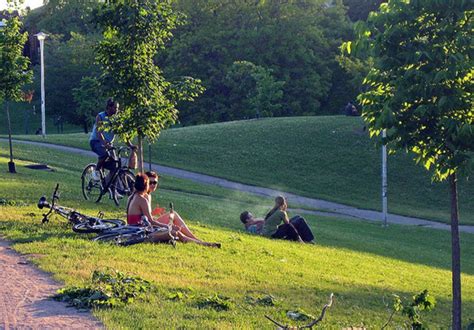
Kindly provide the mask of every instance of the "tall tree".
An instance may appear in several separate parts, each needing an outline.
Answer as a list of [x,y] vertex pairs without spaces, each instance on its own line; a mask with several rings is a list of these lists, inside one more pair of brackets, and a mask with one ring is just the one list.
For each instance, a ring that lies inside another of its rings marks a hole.
[[84,77],[81,81],[79,87],[73,89],[73,95],[74,101],[79,105],[76,109],[76,116],[79,118],[83,125],[84,133],[88,133],[89,128],[93,126],[97,112],[103,105],[102,99],[104,98],[103,91],[98,80],[94,77]]
[[201,78],[206,88],[204,95],[196,102],[183,108],[181,120],[187,123],[195,123],[226,120],[235,110],[228,104],[229,90],[226,85],[227,76],[235,61],[247,61],[271,71],[275,80],[285,82],[282,87],[283,95],[280,102],[282,106],[274,109],[273,116],[310,115],[335,112],[343,103],[345,97],[333,98],[331,92],[335,84],[345,85],[346,81],[335,74],[335,70],[340,70],[335,59],[340,43],[350,36],[350,24],[346,17],[344,8],[338,0],[335,6],[328,6],[326,0],[309,0],[243,1],[221,0],[198,0],[194,1],[178,0],[175,7],[187,15],[189,24],[178,29],[165,57],[160,60],[166,73],[172,76],[188,74]]
[[194,79],[188,78],[174,83],[166,80],[154,60],[158,50],[164,48],[165,43],[171,38],[173,29],[181,22],[181,16],[173,11],[170,0],[159,1],[153,0],[137,0],[133,1],[113,0],[107,0],[97,17],[100,25],[104,28],[103,39],[99,45],[97,58],[103,70],[102,81],[109,89],[110,93],[123,103],[122,110],[111,119],[111,128],[123,139],[129,141],[138,136],[139,160],[139,170],[143,172],[143,151],[142,144],[144,137],[151,141],[157,139],[161,130],[176,122],[178,112],[176,105],[179,100],[191,100],[201,92],[201,87]]
[[27,83],[31,81],[32,74],[29,68],[29,59],[23,55],[23,49],[28,37],[27,32],[21,32],[22,26],[20,20],[16,15],[3,22],[6,24],[0,30],[0,97],[5,103],[9,136],[10,157],[9,170],[12,174],[16,172],[13,160],[13,152],[11,136],[11,127],[9,107],[9,102],[14,101],[21,101],[24,95],[21,88]]
[[[59,35],[50,34],[48,38],[44,56],[46,71],[45,82],[46,88],[45,90],[48,101],[47,112],[51,115],[53,114],[60,115],[69,122],[80,125],[84,127],[88,126],[88,118],[84,117],[78,110],[80,105],[76,101],[73,94],[74,88],[80,88],[82,78],[90,76],[95,77],[99,76],[99,69],[95,62],[95,46],[101,38],[96,34],[84,35],[71,32],[70,37],[67,41],[61,41],[63,36]],[[35,87],[39,90],[38,83]]]
[[357,38],[354,44],[346,43],[346,50],[354,50],[358,53],[368,53],[374,58],[374,65],[365,79],[366,92],[358,96],[363,106],[363,116],[367,123],[372,136],[377,135],[383,130],[387,129],[387,138],[383,141],[391,150],[402,149],[411,151],[416,155],[415,159],[433,172],[433,178],[437,180],[448,180],[450,186],[452,253],[452,288],[453,294],[452,317],[452,329],[461,329],[461,274],[457,187],[458,173],[472,169],[474,158],[474,115],[472,94],[474,71],[472,31],[473,27],[474,5],[473,1],[453,0],[448,1],[426,0],[391,0],[386,4],[382,4],[378,13],[369,16],[367,24],[359,23],[356,27]]
[[381,3],[388,2],[385,0],[343,0],[344,5],[348,6],[347,14],[351,20],[355,22],[361,20],[366,20],[370,12],[377,11]]

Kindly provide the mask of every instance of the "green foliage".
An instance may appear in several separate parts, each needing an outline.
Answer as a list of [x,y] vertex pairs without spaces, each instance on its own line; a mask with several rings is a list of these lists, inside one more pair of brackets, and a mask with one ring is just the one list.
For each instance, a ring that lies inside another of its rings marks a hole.
[[223,296],[223,295],[214,294],[210,296],[202,298],[197,301],[197,305],[199,309],[206,308],[211,308],[217,311],[227,311],[233,308],[235,306],[234,305],[231,301],[230,297]]
[[164,79],[160,68],[155,64],[154,59],[158,50],[164,48],[165,44],[172,36],[171,31],[182,22],[182,16],[174,13],[171,6],[171,1],[158,2],[149,0],[140,0],[132,3],[111,0],[104,4],[101,11],[97,16],[97,21],[103,28],[103,39],[99,45],[97,59],[102,69],[102,84],[107,86],[110,93],[123,103],[122,110],[111,119],[110,124],[106,129],[111,129],[125,141],[130,141],[138,136],[139,158],[139,170],[143,171],[142,148],[143,137],[153,142],[157,139],[161,131],[176,122],[178,111],[176,107],[178,102],[182,100],[191,101],[203,91],[197,79],[187,78],[172,83]]
[[7,25],[0,29],[0,100],[9,101],[21,101],[23,97],[22,88],[25,84],[31,81],[32,74],[29,68],[29,59],[23,55],[23,49],[28,37],[28,32],[22,32],[22,24],[18,17],[13,17],[4,21]]
[[87,308],[106,308],[121,307],[134,302],[135,300],[144,299],[145,295],[153,289],[151,283],[138,277],[131,276],[116,270],[111,272],[95,270],[92,275],[91,286],[81,288],[77,287],[69,287],[58,290],[57,294],[52,297],[56,300],[66,302],[70,305],[80,309]]
[[394,294],[393,304],[392,308],[394,312],[401,312],[401,314],[407,317],[410,323],[410,327],[413,329],[425,329],[421,320],[421,311],[430,311],[435,308],[436,304],[436,299],[427,292],[429,291],[425,289],[424,291],[412,297],[412,301],[408,304],[404,304],[402,300],[399,295]]
[[96,27],[93,21],[93,15],[99,6],[100,0],[47,0],[44,5],[28,13],[25,22],[25,27],[30,31],[47,31],[52,34],[62,34],[62,41],[68,41],[72,36],[72,32],[84,35],[92,34],[96,34]]
[[83,77],[78,88],[73,88],[73,95],[74,101],[79,105],[76,109],[76,115],[81,118],[81,120],[84,124],[84,130],[87,134],[89,128],[94,124],[94,119],[99,109],[103,108],[103,104],[102,100],[104,95],[99,82],[96,78],[92,77]]
[[270,294],[266,294],[268,295],[258,296],[257,297],[249,296],[247,298],[248,302],[255,305],[268,306],[276,306],[280,304],[280,303],[277,299],[277,298]]
[[391,1],[381,6],[380,12],[371,14],[366,24],[362,23],[356,25],[357,39],[353,47],[357,53],[374,57],[374,66],[367,75],[364,82],[367,90],[358,97],[363,107],[363,114],[372,136],[379,134],[383,129],[387,129],[387,138],[384,142],[393,150],[400,149],[410,150],[417,155],[417,161],[423,163],[428,170],[433,169],[435,179],[442,180],[459,170],[470,168],[474,150],[474,113],[472,107],[473,72],[474,62],[472,55],[473,3],[469,1],[449,1],[418,0],[414,1]]
[[[44,47],[46,108],[47,114],[59,114],[68,121],[82,126],[86,126],[90,125],[90,118],[85,116],[81,109],[81,107],[74,95],[74,88],[81,88],[81,81],[83,77],[98,76],[98,67],[94,64],[95,58],[95,46],[99,39],[99,35],[87,35],[71,32],[70,37],[67,41],[63,41],[63,35],[49,34]],[[36,95],[40,95],[40,65],[35,66],[35,83]],[[100,107],[95,109],[96,113],[104,107],[103,99],[99,99]],[[100,92],[99,88],[96,93]]]
[[[324,0],[296,1],[235,1],[201,0],[197,1],[176,1],[176,7],[187,15],[189,24],[178,28],[169,49],[160,59],[167,74],[174,76],[189,74],[202,79],[207,92],[194,103],[185,105],[180,113],[180,121],[186,124],[232,120],[235,116],[235,107],[244,108],[243,102],[229,102],[238,98],[228,87],[228,74],[232,69],[234,62],[245,61],[269,71],[276,82],[285,82],[275,90],[281,89],[283,93],[282,97],[274,95],[275,86],[268,90],[260,90],[268,100],[261,100],[265,105],[257,103],[253,105],[267,107],[261,112],[270,110],[266,104],[276,102],[276,108],[271,110],[273,116],[331,113],[337,112],[347,99],[331,99],[331,93],[334,85],[345,85],[346,81],[336,74],[340,70],[335,59],[341,39],[347,39],[350,33],[350,27],[343,8],[339,3],[334,6],[327,6]],[[265,86],[273,86],[272,82]]]
[[123,139],[128,141],[137,136],[141,139],[145,137],[151,141],[156,140],[162,130],[176,122],[178,111],[176,107],[178,100],[192,100],[201,90],[196,80],[188,79],[182,80],[180,89],[173,89],[178,83],[173,84],[165,80],[160,69],[154,62],[154,58],[158,50],[163,48],[172,35],[171,31],[182,23],[182,17],[171,9],[171,1],[138,0],[133,2],[115,1],[111,0],[104,4],[96,19],[103,28],[103,39],[99,45],[97,59],[102,69],[102,81],[109,89],[110,94],[123,103],[122,110],[112,118],[111,125],[114,131]]
[[29,204],[23,201],[19,200],[13,200],[6,198],[0,198],[0,206],[28,206]]
[[284,82],[275,80],[270,70],[247,61],[236,61],[229,69],[225,78],[226,85],[229,90],[228,106],[230,111],[224,114],[220,115],[221,119],[232,120],[252,118],[266,117],[279,114],[282,108],[282,99],[283,93],[282,89]]
[[347,14],[351,20],[355,22],[361,20],[365,21],[367,18],[370,12],[375,11],[379,8],[380,4],[388,1],[384,0],[343,0],[344,5],[348,7]]

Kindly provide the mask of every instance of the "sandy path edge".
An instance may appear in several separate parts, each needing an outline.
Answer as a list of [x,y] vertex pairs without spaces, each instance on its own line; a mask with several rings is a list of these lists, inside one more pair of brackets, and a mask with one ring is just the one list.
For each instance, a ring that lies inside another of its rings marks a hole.
[[19,254],[12,249],[9,242],[0,237],[0,275],[1,279],[0,292],[0,329],[101,329],[105,327],[89,313],[79,312],[74,308],[68,308],[65,303],[58,302],[48,298],[63,286],[56,282],[46,273],[40,270],[28,261],[28,256]]

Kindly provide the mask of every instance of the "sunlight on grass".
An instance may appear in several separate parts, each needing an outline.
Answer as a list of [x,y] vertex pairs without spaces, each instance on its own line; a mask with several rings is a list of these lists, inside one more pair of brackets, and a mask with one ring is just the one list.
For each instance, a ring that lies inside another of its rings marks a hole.
[[[152,148],[152,160],[160,164],[181,168],[245,183],[343,203],[363,208],[380,210],[381,162],[380,150],[363,129],[364,125],[360,118],[339,116],[271,118],[194,126],[165,130]],[[415,165],[411,155],[401,152],[389,156],[388,165],[389,212],[424,218],[449,223],[449,202],[447,184],[431,182],[430,175],[420,166]],[[459,183],[460,217],[461,224],[474,224],[474,199],[470,198],[474,193],[472,181],[461,179]],[[17,138],[67,145],[88,149],[88,135],[81,133],[76,134],[52,135],[44,139],[30,135]],[[148,148],[145,148],[145,159],[148,160]]]
[[[26,202],[21,206],[0,206],[0,234],[13,242],[13,247],[66,285],[88,285],[93,270],[109,268],[139,276],[154,283],[158,288],[143,302],[138,301],[123,308],[93,311],[108,328],[218,328],[223,329],[246,328],[274,328],[263,316],[268,315],[285,323],[294,323],[281,315],[288,310],[301,309],[316,316],[332,291],[337,296],[322,325],[323,329],[353,326],[380,327],[389,317],[383,301],[389,302],[392,292],[407,298],[427,288],[438,301],[436,309],[425,317],[429,324],[438,327],[449,327],[451,306],[450,241],[449,232],[395,225],[385,228],[373,223],[312,216],[306,217],[316,236],[317,245],[302,245],[297,243],[271,240],[244,233],[238,215],[245,208],[264,215],[273,200],[167,177],[162,178],[162,185],[154,201],[166,206],[171,200],[197,236],[205,240],[222,242],[223,249],[213,249],[190,244],[178,244],[177,248],[164,244],[142,244],[124,248],[91,242],[88,237],[73,233],[65,219],[55,217],[47,224],[41,225],[41,211],[36,208],[36,203],[41,194],[49,197],[56,183],[60,183],[61,195],[60,204],[77,208],[88,214],[95,214],[100,210],[106,211],[106,217],[124,217],[124,207],[118,209],[108,200],[98,204],[83,200],[80,189],[80,169],[91,160],[60,152],[36,153],[33,147],[17,147],[16,154],[26,162],[47,162],[56,166],[57,172],[32,171],[23,167],[23,161],[17,164],[18,174],[13,175],[0,170],[1,197]],[[474,235],[462,233],[463,309],[468,321],[470,311],[474,310],[474,259]],[[231,307],[228,311],[199,307],[199,302],[216,295],[228,300]],[[276,306],[255,304],[255,297],[275,296]],[[0,143],[0,167],[7,168],[6,148]],[[397,316],[394,324],[402,324],[402,319]],[[177,299],[176,292],[183,293]]]

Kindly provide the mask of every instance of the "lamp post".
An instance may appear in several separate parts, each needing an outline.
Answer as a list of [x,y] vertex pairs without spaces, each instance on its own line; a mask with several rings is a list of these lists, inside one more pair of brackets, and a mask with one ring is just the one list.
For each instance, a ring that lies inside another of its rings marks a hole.
[[44,78],[44,41],[47,36],[48,35],[42,32],[38,33],[34,35],[38,38],[40,45],[40,56],[41,78],[41,111],[42,129],[42,133],[43,139],[46,135],[45,112],[45,99]]
[[[387,144],[383,143],[382,148],[382,197],[383,219],[383,226],[388,226],[388,215],[387,194],[387,152],[386,145]],[[385,140],[386,136],[386,130],[385,128],[382,132],[382,136]]]

